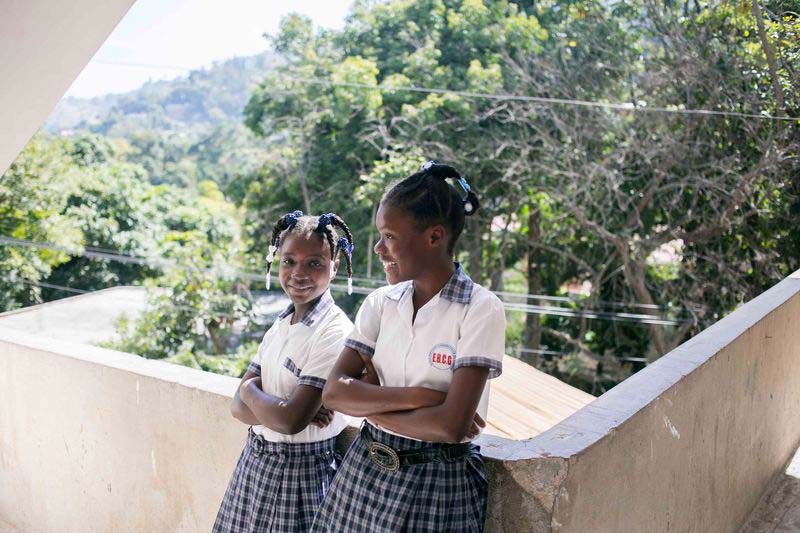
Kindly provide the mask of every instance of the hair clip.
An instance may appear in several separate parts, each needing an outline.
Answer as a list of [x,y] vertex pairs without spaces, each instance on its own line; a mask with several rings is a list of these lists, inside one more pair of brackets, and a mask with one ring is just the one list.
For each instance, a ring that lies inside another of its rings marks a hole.
[[464,177],[459,177],[458,182],[459,184],[465,192],[466,193],[467,193],[471,192],[471,188]]
[[271,277],[270,273],[267,273],[266,276],[266,289],[269,290],[270,290],[271,282]]
[[352,277],[348,277],[347,284],[347,294],[350,295],[352,294],[353,290],[353,288]]
[[434,160],[429,160],[421,166],[421,170],[424,171],[429,171],[431,167],[438,163]]

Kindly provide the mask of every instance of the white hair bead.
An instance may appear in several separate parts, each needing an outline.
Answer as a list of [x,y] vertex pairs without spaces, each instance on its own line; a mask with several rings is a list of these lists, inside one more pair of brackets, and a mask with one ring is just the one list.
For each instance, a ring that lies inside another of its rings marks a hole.
[[350,277],[348,277],[347,284],[347,294],[350,295],[351,295],[353,291],[353,287],[352,278]]
[[271,282],[271,277],[269,273],[267,273],[266,276],[266,289],[269,290],[270,290]]
[[274,259],[275,252],[277,251],[277,247],[273,245],[269,245],[268,253],[266,257],[266,262],[271,263]]

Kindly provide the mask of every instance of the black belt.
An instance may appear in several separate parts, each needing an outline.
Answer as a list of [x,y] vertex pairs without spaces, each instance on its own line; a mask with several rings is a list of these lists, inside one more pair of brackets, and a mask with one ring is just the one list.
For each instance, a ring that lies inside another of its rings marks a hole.
[[397,451],[387,445],[375,440],[370,433],[366,423],[361,428],[360,434],[368,449],[369,457],[375,465],[387,472],[396,472],[403,466],[453,460],[467,455],[470,451],[471,443],[447,444],[436,444],[415,450]]

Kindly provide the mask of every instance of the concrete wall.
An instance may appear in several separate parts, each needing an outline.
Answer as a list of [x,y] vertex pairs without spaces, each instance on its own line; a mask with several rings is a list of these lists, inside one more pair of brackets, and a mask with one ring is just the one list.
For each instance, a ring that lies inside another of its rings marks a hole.
[[[744,521],[772,477],[779,474],[800,441],[800,272],[765,293],[546,432],[525,442],[482,437],[491,486],[488,526],[489,531],[733,531]],[[245,428],[228,415],[228,405],[236,380],[125,354],[38,337],[0,327],[0,531],[208,531],[245,437]]]
[[546,432],[525,442],[490,442],[484,449],[495,459],[490,470],[492,486],[489,525],[494,531],[734,531],[742,524],[773,477],[779,475],[800,442],[800,275],[799,271]]
[[0,175],[2,175],[34,133],[44,122],[56,104],[131,6],[135,0],[1,0],[0,6],[0,125]]
[[0,531],[78,531],[209,531],[226,486],[246,437],[246,428],[229,415],[229,402],[237,380],[165,363],[145,360],[133,355],[35,337],[3,328],[0,332]]

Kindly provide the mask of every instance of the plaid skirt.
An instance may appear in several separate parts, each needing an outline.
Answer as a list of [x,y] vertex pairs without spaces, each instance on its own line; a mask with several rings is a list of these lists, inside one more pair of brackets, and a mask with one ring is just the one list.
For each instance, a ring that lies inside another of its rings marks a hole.
[[[377,531],[386,532],[413,531],[483,531],[488,493],[488,485],[484,472],[484,463],[478,447],[472,444],[469,455],[447,462],[442,461],[401,467],[398,472],[387,472],[379,468],[369,459],[367,445],[357,436],[349,449],[314,521],[312,532],[335,532]],[[396,436],[367,425],[375,441],[383,443],[399,451],[418,449],[436,444]]]
[[335,474],[338,462],[334,452],[336,438],[310,443],[276,443],[265,440],[251,431],[246,445],[240,456],[217,515],[213,529],[214,533],[243,532],[287,532],[308,531],[318,508]]

